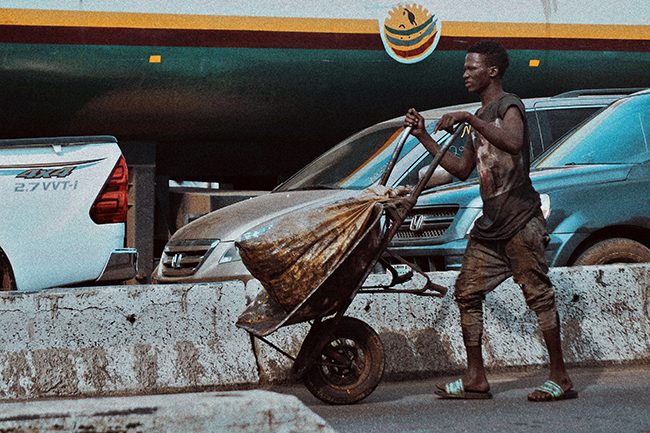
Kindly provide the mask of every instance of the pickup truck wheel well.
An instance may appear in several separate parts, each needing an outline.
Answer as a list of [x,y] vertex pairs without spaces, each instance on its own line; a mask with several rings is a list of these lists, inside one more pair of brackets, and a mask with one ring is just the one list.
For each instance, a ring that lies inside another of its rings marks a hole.
[[639,227],[609,227],[596,232],[580,244],[575,250],[568,261],[568,266],[573,266],[578,265],[577,261],[582,261],[584,254],[590,249],[596,245],[605,241],[619,238],[637,242],[646,248],[650,248],[650,229]]
[[3,250],[0,247],[0,291],[10,291],[17,290],[14,274],[9,260]]

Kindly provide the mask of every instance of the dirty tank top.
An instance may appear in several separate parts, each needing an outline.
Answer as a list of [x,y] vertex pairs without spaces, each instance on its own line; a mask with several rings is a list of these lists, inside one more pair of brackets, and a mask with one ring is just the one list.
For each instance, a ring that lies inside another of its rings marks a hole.
[[539,194],[534,190],[529,175],[530,144],[528,124],[523,103],[515,94],[502,93],[498,99],[484,109],[477,117],[500,128],[507,109],[514,105],[519,109],[524,125],[524,141],[520,153],[513,155],[497,148],[474,129],[470,145],[476,153],[476,161],[479,178],[480,192],[483,202],[483,214],[476,222],[471,232],[472,237],[487,240],[501,240],[510,239],[534,217],[541,214]]

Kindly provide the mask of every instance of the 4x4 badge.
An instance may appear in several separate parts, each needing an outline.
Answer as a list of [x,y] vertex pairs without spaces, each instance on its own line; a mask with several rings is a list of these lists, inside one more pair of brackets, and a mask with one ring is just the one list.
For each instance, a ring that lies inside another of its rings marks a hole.
[[410,230],[415,232],[421,230],[424,222],[424,216],[422,215],[414,215],[411,220],[410,225]]

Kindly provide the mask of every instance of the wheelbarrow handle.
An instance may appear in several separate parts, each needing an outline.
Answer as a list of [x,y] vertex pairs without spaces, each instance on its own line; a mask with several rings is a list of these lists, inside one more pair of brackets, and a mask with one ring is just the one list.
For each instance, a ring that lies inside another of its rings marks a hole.
[[434,158],[425,175],[420,181],[415,189],[404,202],[404,206],[399,211],[389,212],[393,221],[383,241],[381,250],[384,251],[399,229],[399,228],[415,205],[419,196],[425,187],[434,171],[439,164],[442,158],[450,146],[464,129],[464,124],[460,124],[449,139],[445,143],[438,152]]
[[400,138],[396,148],[392,155],[387,167],[382,176],[380,181],[380,185],[384,186],[386,185],[395,165],[400,154],[407,139],[410,134],[412,127],[409,126],[405,128]]

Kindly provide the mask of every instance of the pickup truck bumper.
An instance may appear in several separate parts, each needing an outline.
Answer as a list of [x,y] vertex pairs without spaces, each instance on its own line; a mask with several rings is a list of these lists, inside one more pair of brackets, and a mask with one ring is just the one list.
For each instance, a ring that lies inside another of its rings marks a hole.
[[96,281],[99,282],[119,282],[128,280],[134,278],[137,274],[137,251],[132,248],[124,248],[115,250],[112,252],[100,276]]

